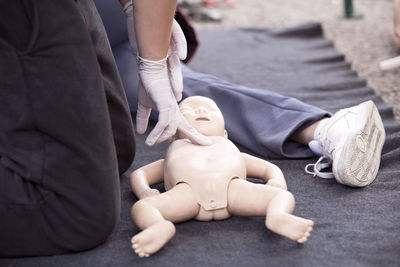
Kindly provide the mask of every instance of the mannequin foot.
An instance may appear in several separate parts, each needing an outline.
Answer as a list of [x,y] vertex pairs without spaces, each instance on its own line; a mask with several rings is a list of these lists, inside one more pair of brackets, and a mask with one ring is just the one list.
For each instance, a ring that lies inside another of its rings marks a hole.
[[313,221],[295,216],[290,214],[284,213],[280,213],[282,214],[277,214],[267,215],[266,222],[266,227],[270,230],[276,233],[286,237],[299,243],[305,243],[310,235],[312,228],[314,224]]
[[171,222],[167,221],[162,221],[154,224],[132,237],[131,241],[133,249],[138,256],[142,258],[144,257],[148,257],[156,252],[168,242],[172,238],[175,233],[175,226]]

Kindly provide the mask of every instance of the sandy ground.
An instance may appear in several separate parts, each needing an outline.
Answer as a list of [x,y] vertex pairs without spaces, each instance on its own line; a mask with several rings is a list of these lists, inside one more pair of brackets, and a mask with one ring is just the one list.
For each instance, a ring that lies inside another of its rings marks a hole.
[[400,47],[394,42],[393,19],[393,0],[354,0],[354,10],[363,15],[363,19],[343,19],[343,0],[240,0],[236,0],[236,8],[231,8],[221,3],[217,10],[223,17],[221,22],[207,22],[193,21],[194,26],[198,29],[211,28],[228,28],[257,27],[262,28],[276,26],[290,26],[313,21],[322,23],[326,37],[334,42],[337,49],[345,55],[347,60],[352,63],[353,69],[357,71],[361,77],[366,78],[369,86],[375,89],[376,94],[380,95],[387,104],[393,107],[396,119],[400,121],[400,69],[383,72],[378,68],[380,61],[400,55]]

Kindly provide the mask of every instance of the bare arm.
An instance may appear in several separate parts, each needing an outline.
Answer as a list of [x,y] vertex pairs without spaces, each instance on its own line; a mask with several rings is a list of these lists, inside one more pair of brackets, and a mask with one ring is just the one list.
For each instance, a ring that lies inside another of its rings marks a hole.
[[132,190],[136,196],[140,199],[155,194],[159,194],[158,190],[150,188],[150,184],[151,185],[163,182],[164,174],[164,160],[162,159],[142,167],[134,171],[130,176],[130,183]]
[[[177,0],[134,0],[133,8],[134,18],[134,25],[131,26],[135,28],[137,46],[141,57],[150,60],[159,60],[166,57],[170,41],[172,25],[177,3]],[[123,6],[129,1],[127,0],[119,0],[120,4]]]
[[247,175],[251,177],[262,179],[269,185],[281,188],[287,190],[286,182],[283,174],[280,168],[273,164],[269,162],[245,153],[241,153],[246,163]]
[[150,60],[160,60],[166,57],[170,41],[172,24],[177,3],[177,0],[134,0],[133,10],[134,16],[134,24],[139,55],[143,58]]

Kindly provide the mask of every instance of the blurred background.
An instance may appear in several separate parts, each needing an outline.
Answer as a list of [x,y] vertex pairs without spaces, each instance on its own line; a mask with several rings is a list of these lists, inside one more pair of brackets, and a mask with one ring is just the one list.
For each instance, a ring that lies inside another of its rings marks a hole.
[[[394,0],[269,0],[179,0],[179,5],[184,13],[188,16],[192,24],[197,30],[217,28],[262,28],[280,26],[292,26],[309,22],[320,22],[323,27],[325,36],[333,42],[338,50],[345,55],[346,59],[352,64],[352,68],[359,73],[360,77],[367,79],[368,85],[374,89],[377,95],[380,95],[387,104],[393,107],[396,119],[400,122],[400,67],[383,72],[379,67],[380,62],[387,59],[400,56],[400,44],[396,43],[394,36]],[[352,16],[356,18],[344,18]]]

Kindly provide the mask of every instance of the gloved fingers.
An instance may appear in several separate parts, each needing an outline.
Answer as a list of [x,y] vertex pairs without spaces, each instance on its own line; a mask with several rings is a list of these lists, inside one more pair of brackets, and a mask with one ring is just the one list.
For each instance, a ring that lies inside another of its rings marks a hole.
[[167,140],[176,134],[176,127],[170,127],[169,125],[159,137],[155,143],[156,144],[162,143],[163,142]]
[[167,64],[168,62],[169,77],[171,82],[171,86],[176,100],[179,101],[182,99],[183,82],[181,66],[180,60],[184,60],[187,55],[187,46],[186,39],[182,30],[180,26],[176,20],[173,20],[172,31],[169,49],[168,55],[168,59]]
[[161,142],[166,140],[175,134],[180,118],[176,116],[177,112],[180,112],[178,107],[175,102],[175,106],[165,110],[160,110],[157,124],[146,139],[146,144],[150,146],[161,143]]
[[139,103],[145,107],[147,107],[151,109],[155,109],[158,110],[157,107],[156,102],[155,104],[151,97],[150,95],[149,95],[144,87],[142,80],[139,80],[138,91],[138,103]]
[[212,144],[211,140],[207,137],[201,134],[187,122],[185,118],[181,114],[182,118],[178,126],[178,130],[182,132],[193,144],[204,145],[210,145]]
[[149,146],[152,146],[159,143],[158,140],[168,125],[166,122],[159,120],[154,128],[150,133],[146,139],[145,143]]
[[186,59],[187,54],[187,44],[185,36],[178,22],[174,19],[173,21],[171,38],[170,45],[170,49],[172,53],[175,52],[177,53],[179,58],[182,60]]
[[180,101],[182,98],[183,84],[183,80],[181,67],[179,58],[176,54],[172,54],[168,56],[168,67],[169,71],[168,74],[170,79],[171,85],[176,101]]
[[171,122],[170,121],[170,117],[169,110],[159,110],[158,122],[157,123],[152,131],[151,131],[146,139],[145,143],[149,146],[151,146],[155,145],[157,141],[166,128],[168,127]]
[[148,124],[149,117],[151,112],[151,108],[143,106],[142,104],[138,103],[138,106],[136,118],[136,129],[139,134],[144,134],[147,128]]

